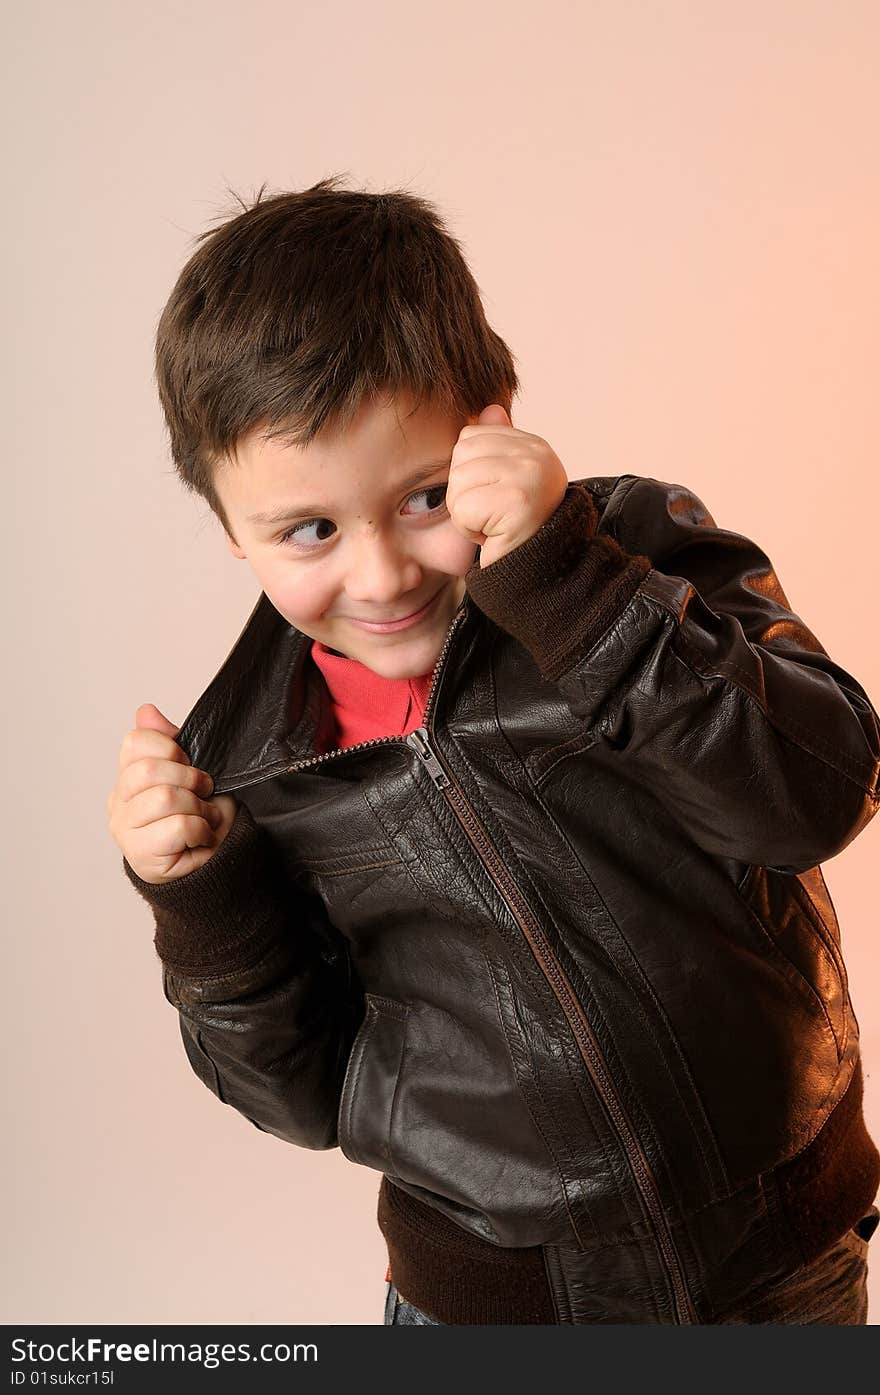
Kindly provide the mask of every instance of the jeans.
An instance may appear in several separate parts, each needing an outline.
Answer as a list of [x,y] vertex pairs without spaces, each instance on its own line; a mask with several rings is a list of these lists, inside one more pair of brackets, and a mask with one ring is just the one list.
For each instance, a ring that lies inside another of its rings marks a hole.
[[445,1325],[430,1317],[401,1297],[393,1282],[387,1279],[384,1315],[384,1325]]
[[[869,1240],[880,1222],[880,1209],[874,1204],[862,1219],[821,1256],[762,1293],[760,1298],[717,1320],[719,1324],[751,1325],[867,1325],[867,1282]],[[383,1325],[444,1325],[402,1298],[391,1280],[387,1280]]]

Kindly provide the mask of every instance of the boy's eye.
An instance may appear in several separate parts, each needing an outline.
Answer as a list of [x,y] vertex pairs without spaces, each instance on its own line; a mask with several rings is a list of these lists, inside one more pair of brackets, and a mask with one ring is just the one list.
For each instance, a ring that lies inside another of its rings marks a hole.
[[[313,526],[320,527],[327,524],[334,527],[329,519],[311,519],[299,522],[283,533],[277,540],[279,544],[285,544],[296,535]],[[310,550],[308,545],[298,541],[293,545],[306,551]],[[316,540],[320,543],[326,540],[325,536]]]
[[[277,540],[278,544],[292,546],[300,550],[315,550],[332,535],[324,532],[323,536],[318,536],[312,544],[303,542],[302,537],[306,529],[313,528],[320,530],[327,525],[331,528],[336,528],[330,519],[319,518],[300,521],[284,532]],[[443,482],[417,491],[409,496],[408,503],[423,496],[434,496],[439,502],[430,502],[427,508],[414,510],[416,516],[434,513],[444,506],[447,484]],[[292,541],[295,535],[296,541]]]
[[444,503],[447,486],[445,482],[418,491],[414,494],[410,496],[410,500],[422,496],[439,496],[440,503],[431,504],[424,512],[432,512]]

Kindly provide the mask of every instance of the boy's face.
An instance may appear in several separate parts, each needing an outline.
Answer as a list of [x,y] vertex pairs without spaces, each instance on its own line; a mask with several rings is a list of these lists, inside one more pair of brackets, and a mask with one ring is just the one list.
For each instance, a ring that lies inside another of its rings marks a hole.
[[[325,432],[307,447],[260,441],[258,428],[238,441],[235,463],[219,468],[214,484],[235,536],[225,535],[233,555],[248,561],[260,585],[277,610],[300,631],[388,678],[416,677],[430,671],[438,659],[451,620],[465,593],[464,575],[475,559],[477,548],[454,527],[444,502],[451,456],[462,427],[479,419],[450,417],[427,407],[403,420],[412,403],[397,406],[385,401],[365,403],[345,434]],[[416,612],[428,602],[426,612],[412,624],[390,631],[369,630],[357,622],[393,621]],[[253,515],[301,513],[274,523],[256,520]]]

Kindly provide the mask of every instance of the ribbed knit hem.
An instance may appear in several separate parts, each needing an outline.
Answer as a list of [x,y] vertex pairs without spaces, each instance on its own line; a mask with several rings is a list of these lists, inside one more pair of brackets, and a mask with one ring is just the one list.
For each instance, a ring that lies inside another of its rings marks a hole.
[[532,537],[484,569],[476,562],[466,573],[465,582],[471,598],[485,615],[529,650],[545,679],[557,679],[578,661],[621,614],[653,564],[648,556],[626,552],[610,535],[596,535],[597,511],[587,485],[571,482],[557,510]]
[[[431,1207],[410,1196],[383,1176],[376,1215],[388,1249],[390,1277],[403,1298],[444,1324],[558,1324],[541,1247],[514,1249],[495,1246],[467,1232]],[[806,1264],[821,1256],[871,1210],[880,1184],[880,1153],[867,1131],[863,1110],[862,1062],[858,1058],[847,1090],[812,1142],[796,1156],[762,1177],[765,1188],[775,1188],[782,1220],[787,1223]]]
[[123,856],[123,867],[127,877],[154,911],[156,926],[154,944],[159,958],[174,975],[203,979],[226,978],[254,968],[269,958],[276,973],[283,959],[294,957],[295,945],[284,911],[285,901],[265,829],[256,824],[247,806],[241,802],[230,830],[216,852],[197,869],[171,881],[155,884],[142,880]]
[[387,1246],[391,1279],[402,1297],[441,1323],[459,1325],[533,1324],[554,1326],[558,1322],[541,1246],[516,1248],[496,1246],[475,1236],[393,1184],[383,1175],[378,1198],[377,1218]]

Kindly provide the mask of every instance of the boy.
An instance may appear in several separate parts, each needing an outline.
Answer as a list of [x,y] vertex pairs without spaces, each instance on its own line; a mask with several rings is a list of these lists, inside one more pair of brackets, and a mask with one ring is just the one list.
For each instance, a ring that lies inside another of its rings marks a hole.
[[864,1125],[859,1043],[836,919],[819,864],[843,850],[877,813],[880,724],[868,697],[792,611],[768,557],[751,540],[720,528],[689,488],[631,474],[570,480],[548,442],[513,426],[514,358],[488,324],[461,251],[428,204],[408,194],[370,195],[325,182],[258,202],[201,239],[164,309],[157,335],[157,379],[177,470],[220,519],[232,553],[252,566],[262,595],[230,654],[179,730],[148,704],[124,741],[109,813],[128,877],[153,909],[166,998],[177,1008],[187,1057],[205,1085],[260,1129],[304,1148],[332,1148],[382,1174],[377,1215],[389,1252],[389,1321],[449,1323],[864,1323],[867,1240],[876,1225],[880,1156]]

